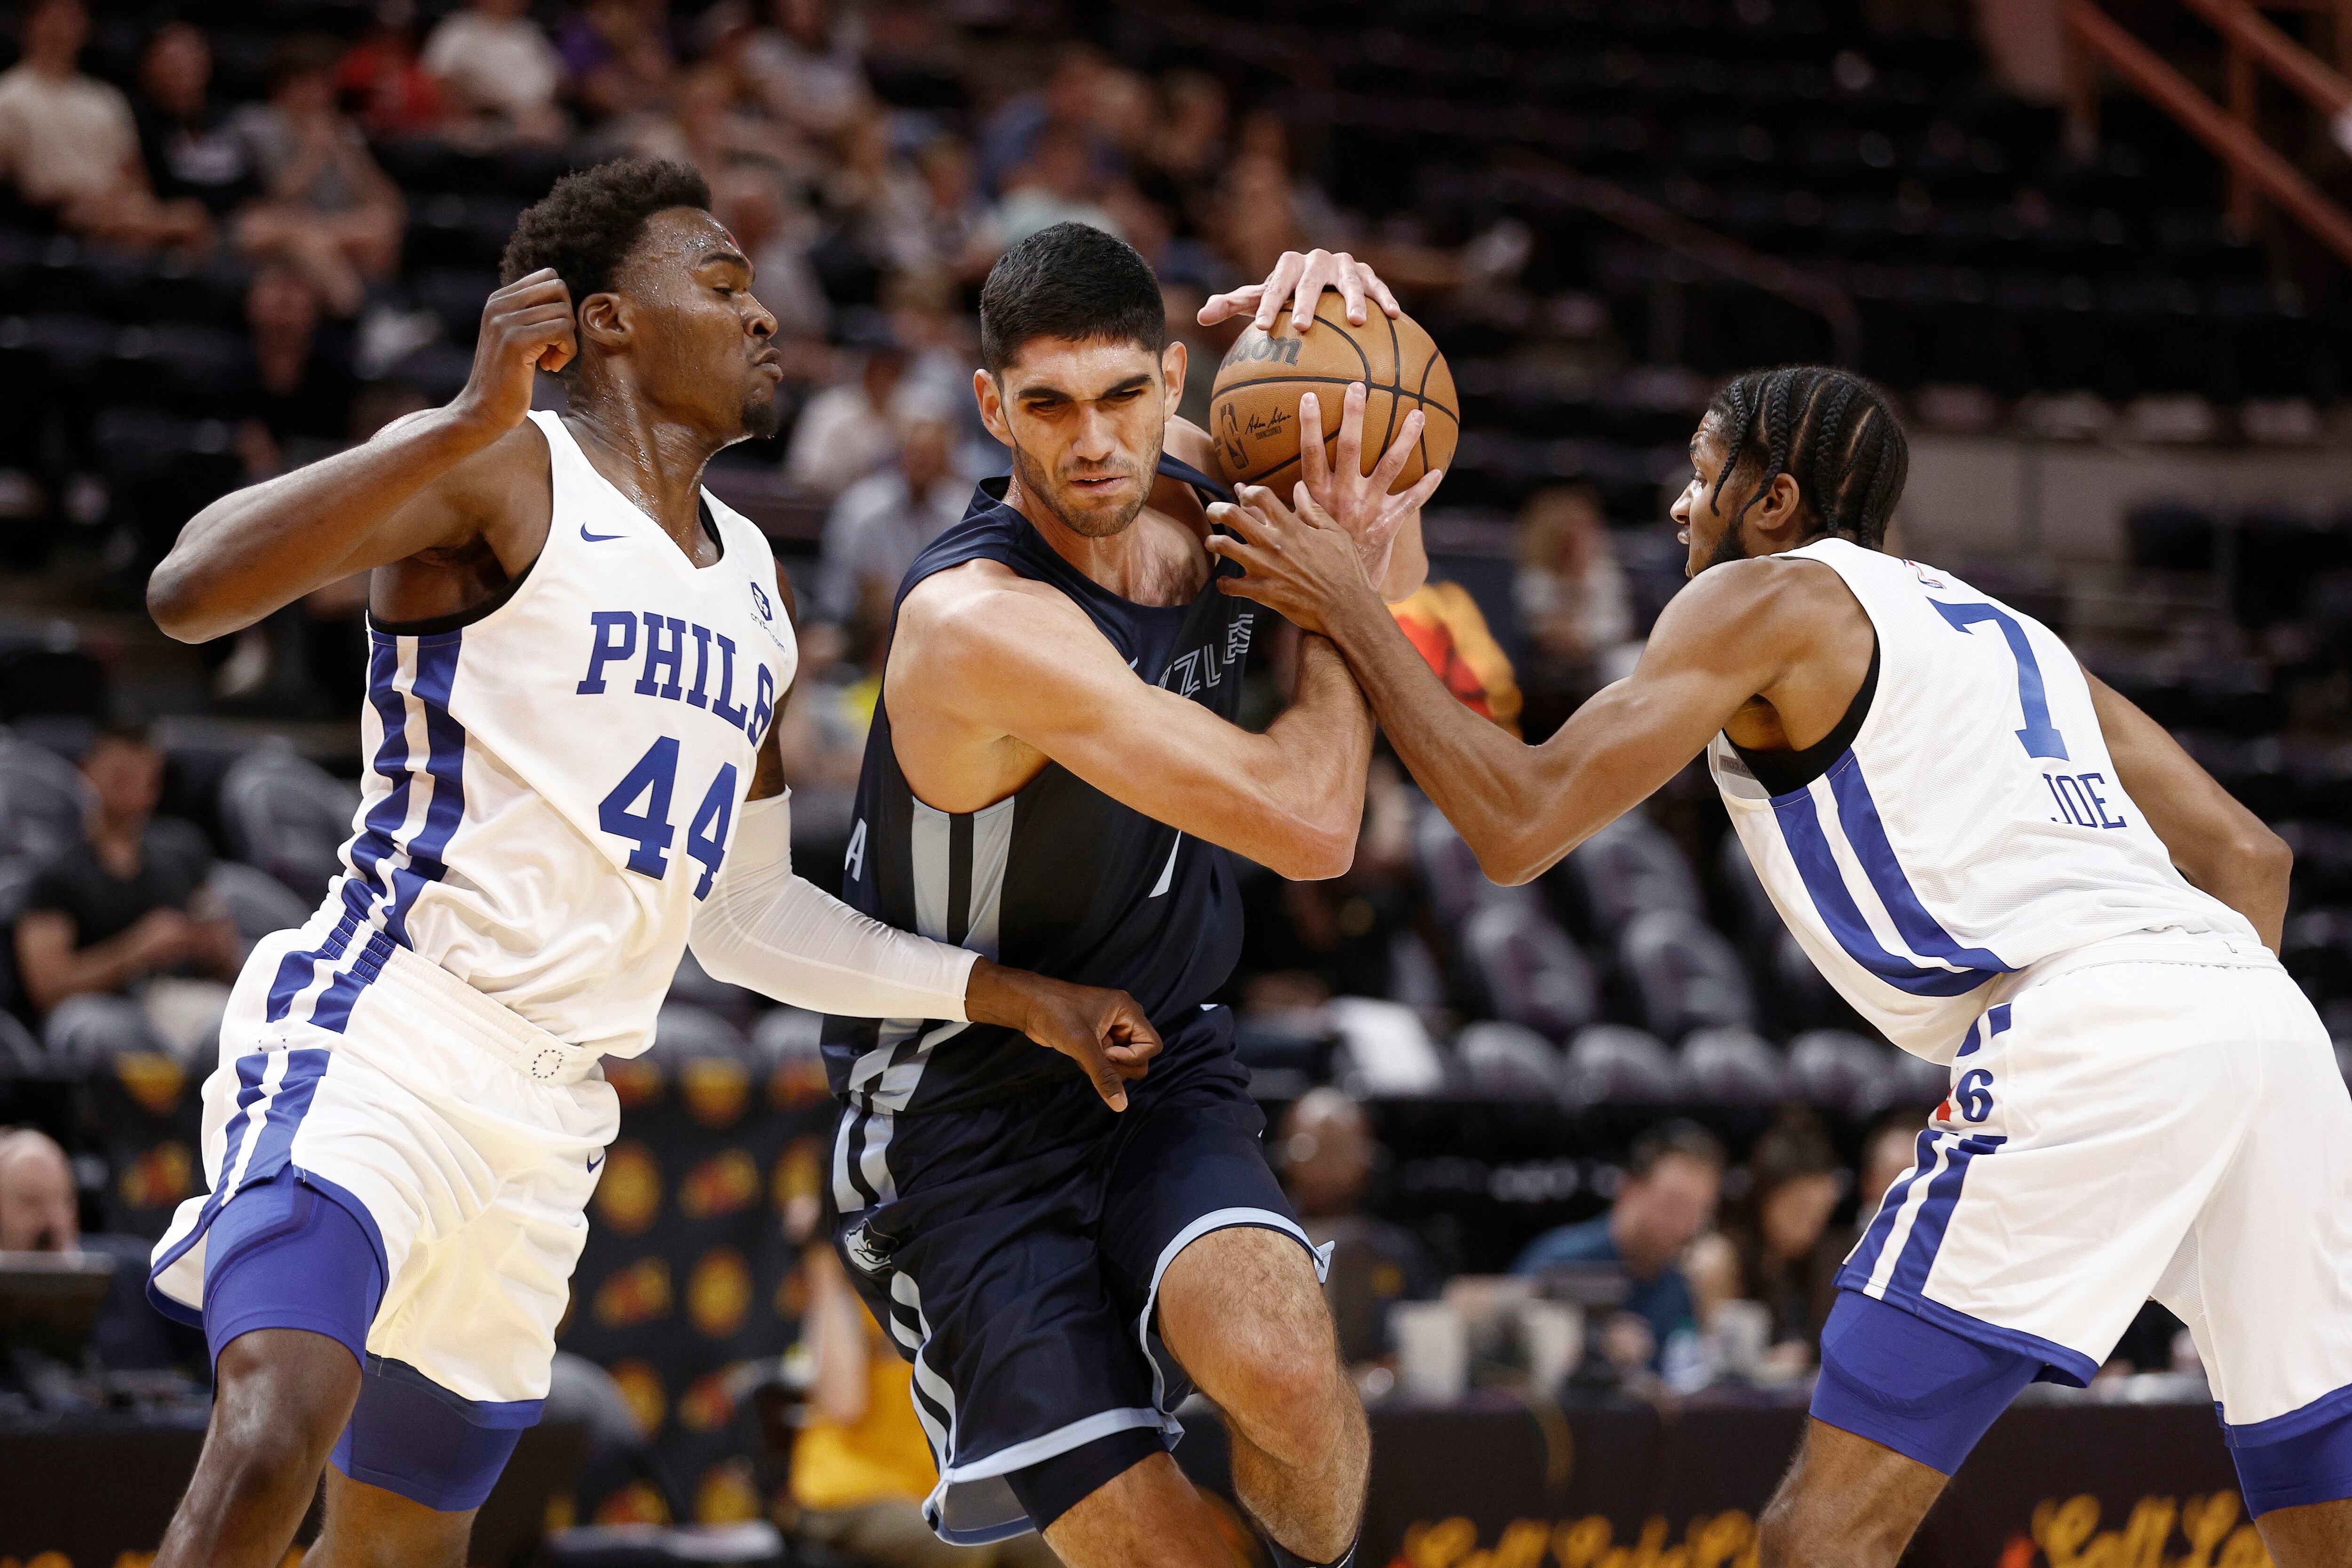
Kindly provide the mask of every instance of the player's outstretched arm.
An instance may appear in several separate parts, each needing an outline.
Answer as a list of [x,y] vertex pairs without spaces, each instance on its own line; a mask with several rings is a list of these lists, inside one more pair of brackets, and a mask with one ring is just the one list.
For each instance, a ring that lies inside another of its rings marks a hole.
[[1220,580],[1223,589],[1264,602],[1338,644],[1395,749],[1433,801],[1470,844],[1488,878],[1508,885],[1528,881],[1673,777],[1751,696],[1772,691],[1807,642],[1817,584],[1767,561],[1738,563],[1711,570],[1685,588],[1661,616],[1633,675],[1597,693],[1543,745],[1529,747],[1467,709],[1437,679],[1373,591],[1346,532],[1328,525],[1302,490],[1297,512],[1275,508],[1240,520],[1241,540],[1212,539],[1212,552],[1244,565],[1245,576]]
[[527,562],[543,540],[548,507],[543,466],[516,463],[509,440],[530,411],[536,369],[559,370],[576,352],[572,306],[566,288],[551,269],[531,274],[492,294],[486,304],[470,380],[452,404],[401,419],[355,448],[219,499],[193,519],[150,579],[148,606],[162,630],[185,642],[204,641],[240,629],[326,583],[430,550],[459,547],[520,518],[537,518],[530,538],[509,542]]
[[2281,946],[2293,857],[2289,847],[2196,763],[2161,726],[2085,669],[2101,730],[2125,792],[2139,807],[2185,879],[2245,916],[2273,952]]
[[992,563],[975,563],[925,580],[903,604],[889,672],[893,712],[904,710],[897,682],[977,739],[1009,738],[1042,752],[1115,799],[1185,834],[1225,847],[1294,879],[1339,876],[1352,863],[1370,757],[1371,720],[1337,651],[1320,637],[1304,639],[1293,703],[1263,734],[1242,730],[1187,698],[1149,684],[1129,668],[1079,609],[1055,589],[1035,587]]
[[[852,909],[792,871],[789,803],[776,728],[772,721],[754,779],[724,862],[705,890],[689,929],[689,944],[707,973],[789,1004],[839,1016],[962,1020],[1011,1027],[1079,1063],[1113,1110],[1126,1109],[1125,1080],[1142,1078],[1161,1040],[1142,1011],[1123,991],[1077,985],[997,964],[969,951],[899,930]],[[789,582],[779,573],[779,593],[789,595]]]

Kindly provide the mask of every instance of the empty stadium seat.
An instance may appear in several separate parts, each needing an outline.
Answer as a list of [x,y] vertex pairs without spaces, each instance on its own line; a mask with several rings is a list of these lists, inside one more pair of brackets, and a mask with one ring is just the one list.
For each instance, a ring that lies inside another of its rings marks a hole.
[[1519,897],[1490,899],[1476,907],[1461,928],[1463,958],[1484,993],[1488,1010],[1496,1017],[1525,1026],[1551,1040],[1562,1040],[1593,1019],[1598,1007],[1597,985],[1591,966],[1535,897],[1522,893]]
[[0,855],[38,865],[82,838],[91,801],[88,784],[79,770],[56,753],[12,738],[0,739]]
[[1869,1117],[1892,1100],[1896,1070],[1889,1048],[1862,1036],[1843,1030],[1817,1029],[1801,1034],[1789,1043],[1788,1058],[1792,1092],[1810,1103],[1859,1119]]
[[1643,1024],[1663,1038],[1677,1041],[1695,1028],[1720,1026],[1755,1026],[1754,1003],[1747,973],[1730,942],[1694,914],[1681,910],[1661,909],[1636,915],[1625,931],[1619,946],[1620,962],[1633,987]]
[[1566,1083],[1570,1099],[1580,1104],[1625,1103],[1665,1104],[1684,1099],[1686,1085],[1683,1063],[1659,1038],[1642,1030],[1620,1025],[1598,1024],[1580,1031],[1568,1048]]
[[1612,937],[1644,911],[1669,910],[1698,918],[1705,909],[1697,885],[1679,846],[1665,832],[1637,813],[1630,813],[1598,832],[1569,854],[1550,876],[1558,881],[1584,933],[1596,938]]
[[360,792],[285,747],[266,747],[239,759],[223,778],[219,809],[227,850],[236,858],[269,873],[302,898],[318,898],[340,868],[339,848],[351,833]]
[[1680,1051],[1685,1079],[1692,1098],[1721,1105],[1767,1105],[1780,1102],[1791,1093],[1789,1064],[1780,1052],[1753,1031],[1738,1026],[1696,1029],[1685,1040]]
[[235,861],[215,862],[206,881],[207,890],[218,900],[241,937],[250,942],[278,931],[302,927],[315,908],[272,875],[257,868]]
[[1566,1087],[1567,1066],[1559,1052],[1538,1032],[1513,1022],[1488,1020],[1469,1025],[1454,1038],[1454,1047],[1474,1092],[1496,1099],[1544,1098],[1559,1096]]
[[1414,826],[1414,856],[1422,882],[1442,923],[1450,929],[1466,918],[1482,900],[1501,889],[1481,871],[1475,854],[1442,813],[1424,803]]

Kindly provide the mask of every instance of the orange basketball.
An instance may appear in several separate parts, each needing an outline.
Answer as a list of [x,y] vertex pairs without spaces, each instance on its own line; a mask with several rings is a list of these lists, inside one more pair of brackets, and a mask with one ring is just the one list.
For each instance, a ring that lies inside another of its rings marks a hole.
[[1327,453],[1335,449],[1348,384],[1363,381],[1368,393],[1362,447],[1362,471],[1369,474],[1396,437],[1406,416],[1417,407],[1425,415],[1423,435],[1391,491],[1406,489],[1431,468],[1450,465],[1459,436],[1458,400],[1449,368],[1428,333],[1407,316],[1391,320],[1373,303],[1361,328],[1348,323],[1339,296],[1328,291],[1319,301],[1313,328],[1303,337],[1295,331],[1286,308],[1271,333],[1246,328],[1221,363],[1213,394],[1209,427],[1226,483],[1264,485],[1285,494],[1299,477],[1299,404],[1309,391],[1318,396]]

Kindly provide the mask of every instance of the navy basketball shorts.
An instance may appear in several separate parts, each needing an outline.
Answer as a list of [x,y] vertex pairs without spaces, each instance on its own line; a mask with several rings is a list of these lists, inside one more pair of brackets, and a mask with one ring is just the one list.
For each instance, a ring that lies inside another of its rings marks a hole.
[[[951,1543],[983,1544],[1042,1527],[1083,1494],[1145,1455],[1164,1451],[1182,1432],[1172,1414],[1192,1386],[1158,1337],[1152,1313],[1162,1275],[1184,1247],[1213,1231],[1243,1226],[1278,1229],[1314,1252],[1261,1151],[1264,1119],[1232,1054],[1230,1014],[1216,1007],[1169,1038],[1122,1114],[1110,1111],[1086,1079],[1072,1079],[970,1110],[877,1118],[845,1111],[836,1151],[837,1196],[846,1196],[839,1249],[869,1309],[914,1365],[913,1398],[941,1477],[923,1507],[933,1530]],[[843,1175],[845,1161],[857,1161],[869,1182],[886,1162],[880,1203],[871,1204]]]

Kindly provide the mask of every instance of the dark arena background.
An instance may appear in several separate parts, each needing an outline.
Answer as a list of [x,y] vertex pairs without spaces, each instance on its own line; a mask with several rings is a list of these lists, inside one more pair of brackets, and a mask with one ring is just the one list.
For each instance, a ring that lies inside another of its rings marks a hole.
[[[800,868],[837,883],[896,578],[1001,460],[971,403],[978,283],[1005,245],[1066,217],[1115,229],[1151,260],[1193,365],[1192,417],[1238,325],[1195,326],[1201,301],[1315,246],[1370,259],[1448,356],[1462,397],[1460,452],[1427,517],[1432,584],[1397,613],[1465,701],[1534,739],[1630,667],[1684,564],[1666,515],[1698,411],[1733,372],[1804,359],[1863,369],[1895,395],[1913,453],[1896,544],[2045,619],[2295,848],[2284,960],[2344,1040],[2352,1024],[2352,0],[729,0],[16,1],[0,76],[0,1566],[128,1568],[151,1555],[192,1466],[208,1409],[205,1354],[138,1297],[146,1248],[201,1175],[196,1089],[242,950],[317,904],[356,802],[365,583],[345,582],[208,647],[169,642],[142,611],[145,575],[195,510],[457,393],[511,225],[567,169],[648,154],[697,164],[782,327],[786,426],[714,462],[709,485],[770,533],[798,589],[803,666],[784,724]],[[1375,1432],[1364,1563],[1440,1568],[1725,1568],[1756,1563],[1755,1519],[1800,1432],[1829,1274],[1945,1089],[1943,1070],[1895,1054],[1830,993],[1769,909],[1698,765],[1527,889],[1498,889],[1391,759],[1377,759],[1353,870],[1310,885],[1245,867],[1246,956],[1229,991],[1276,1166],[1337,1264],[1328,1288]],[[804,1326],[840,1286],[808,1268],[832,1126],[814,1017],[712,981],[687,962],[647,1057],[611,1068],[627,1109],[595,1197],[551,1401],[477,1526],[474,1563],[919,1564],[1041,1560],[933,1544],[906,1524],[932,1479],[897,1361],[869,1343],[865,1409],[829,1407]],[[1937,1568],[2254,1568],[2269,1561],[2246,1518],[2189,1336],[2151,1305],[2088,1391],[2038,1386],[2000,1422],[1906,1560]],[[1598,1222],[1628,1260],[1542,1272],[1538,1237]],[[1223,1486],[1218,1423],[1201,1409],[1178,1456],[1206,1486]],[[1279,643],[1251,674],[1259,724],[1281,706]]]

